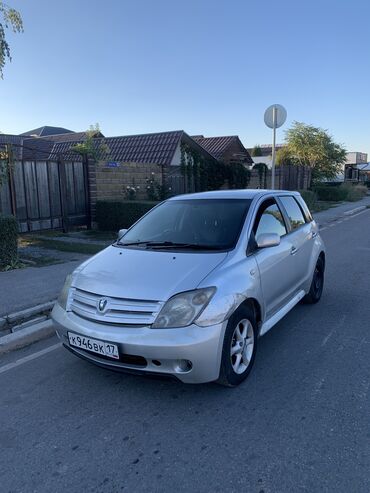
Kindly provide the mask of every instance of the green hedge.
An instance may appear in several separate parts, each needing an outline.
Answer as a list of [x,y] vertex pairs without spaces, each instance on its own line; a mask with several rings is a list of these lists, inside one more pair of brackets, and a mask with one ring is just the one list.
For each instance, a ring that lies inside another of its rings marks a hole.
[[0,265],[5,266],[16,262],[18,257],[17,250],[18,226],[17,219],[13,216],[5,216],[0,214]]
[[367,192],[367,188],[361,185],[356,185],[349,183],[345,183],[338,186],[333,186],[321,184],[315,187],[315,191],[319,200],[328,201],[355,201],[359,200],[365,196]]
[[317,203],[317,193],[311,190],[300,190],[299,192],[310,210],[312,209],[313,211],[316,207]]
[[146,201],[126,201],[122,202],[114,201],[98,201],[96,205],[96,219],[99,230],[108,231],[117,231],[123,228],[128,228],[147,212],[159,203],[158,202]]
[[347,191],[340,186],[336,187],[332,186],[318,185],[320,186],[315,187],[315,191],[319,200],[326,201],[342,201],[346,200],[347,195]]

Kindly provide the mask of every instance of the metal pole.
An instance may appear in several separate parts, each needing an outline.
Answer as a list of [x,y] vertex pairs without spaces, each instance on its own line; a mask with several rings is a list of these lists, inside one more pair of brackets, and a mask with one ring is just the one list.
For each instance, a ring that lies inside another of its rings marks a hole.
[[277,113],[277,109],[274,105],[273,110],[273,133],[272,154],[272,166],[271,185],[271,189],[275,189],[275,156],[276,136],[276,127]]

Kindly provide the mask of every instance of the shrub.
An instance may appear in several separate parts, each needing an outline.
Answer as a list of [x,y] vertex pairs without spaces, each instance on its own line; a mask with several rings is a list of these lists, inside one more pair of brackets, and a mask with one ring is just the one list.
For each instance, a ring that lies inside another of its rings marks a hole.
[[339,186],[337,187],[325,185],[319,185],[315,186],[314,190],[316,193],[319,200],[326,201],[342,201],[346,200],[347,194],[347,190]]
[[155,206],[159,202],[147,201],[136,201],[133,200],[129,201],[120,202],[116,201],[98,201],[96,205],[96,220],[98,224],[98,229],[106,231],[117,231],[122,228],[128,228],[147,212]]
[[351,201],[356,201],[362,199],[367,193],[367,188],[362,185],[358,185],[344,184],[340,186],[347,191],[347,195],[346,200]]
[[316,186],[314,190],[317,194],[319,200],[330,201],[355,201],[359,200],[365,196],[367,192],[366,186],[361,185],[354,185],[350,183],[344,183],[338,186],[334,186],[322,184]]
[[247,187],[250,180],[250,176],[251,174],[249,170],[244,167],[241,163],[235,163],[226,167],[226,174],[228,181],[230,189],[243,189]]
[[165,184],[161,184],[155,180],[155,173],[151,173],[151,177],[146,179],[146,189],[147,197],[149,201],[160,201],[164,200],[170,196],[172,189]]
[[137,195],[137,193],[140,189],[140,187],[130,186],[129,185],[124,189],[125,197],[128,200],[135,200]]
[[15,264],[17,261],[18,256],[17,251],[18,224],[15,216],[5,216],[0,214],[0,265],[4,267],[8,265]]
[[300,193],[307,205],[310,210],[315,210],[317,205],[317,193],[311,190],[300,190]]

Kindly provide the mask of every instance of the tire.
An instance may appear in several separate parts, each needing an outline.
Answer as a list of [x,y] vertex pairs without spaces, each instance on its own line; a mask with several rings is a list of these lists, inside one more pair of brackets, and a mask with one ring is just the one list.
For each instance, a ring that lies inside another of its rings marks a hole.
[[230,387],[235,387],[245,380],[251,371],[255,357],[257,345],[257,325],[253,308],[249,306],[245,305],[236,310],[229,319],[226,329],[224,338],[219,378],[216,382],[222,385]]
[[314,304],[318,302],[321,298],[324,284],[324,275],[325,267],[323,258],[320,256],[316,264],[310,289],[309,291],[303,299],[303,303],[310,304]]

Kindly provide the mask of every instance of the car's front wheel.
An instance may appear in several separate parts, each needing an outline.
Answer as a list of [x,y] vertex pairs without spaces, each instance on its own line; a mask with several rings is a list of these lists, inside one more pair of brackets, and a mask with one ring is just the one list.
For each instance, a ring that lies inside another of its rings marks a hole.
[[233,387],[239,385],[249,374],[252,368],[255,358],[257,343],[257,325],[253,308],[249,306],[243,306],[238,308],[230,318],[227,325],[224,338],[219,379],[216,382],[226,386]]

